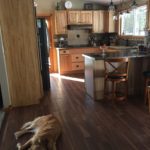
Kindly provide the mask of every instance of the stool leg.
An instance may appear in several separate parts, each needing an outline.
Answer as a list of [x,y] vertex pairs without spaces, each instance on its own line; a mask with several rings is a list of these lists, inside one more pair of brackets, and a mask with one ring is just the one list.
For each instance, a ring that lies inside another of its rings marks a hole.
[[104,79],[104,97],[106,95],[107,85],[107,81],[108,80]]
[[148,81],[149,80],[145,79],[145,88],[144,99],[144,103],[147,104],[147,94],[148,90],[147,92]]
[[127,101],[128,93],[128,79],[126,82],[126,98],[125,98]]
[[147,87],[147,90],[148,94],[147,92],[148,96],[148,101],[149,113],[150,111],[150,87]]
[[112,81],[112,96],[114,101],[116,97],[116,92],[115,94],[116,90],[116,87],[115,82]]

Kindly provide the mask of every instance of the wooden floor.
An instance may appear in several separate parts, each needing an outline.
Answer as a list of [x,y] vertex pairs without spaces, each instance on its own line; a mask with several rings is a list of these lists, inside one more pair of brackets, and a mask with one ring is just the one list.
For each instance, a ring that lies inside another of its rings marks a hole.
[[[12,109],[8,114],[5,120],[1,131],[0,146],[0,150],[16,150],[16,144],[17,142],[14,137],[14,132],[20,128],[22,124],[40,115],[45,115],[51,113],[55,114],[59,119],[62,125],[63,129],[62,135],[59,139],[57,144],[58,150],[150,150],[150,115],[147,108],[143,105],[141,101],[133,100],[128,100],[128,102],[122,103],[112,103],[111,101],[99,102],[94,102],[91,98],[86,95],[83,82],[73,81],[65,79],[59,79],[51,76],[51,91],[46,93],[40,105]],[[22,137],[21,142],[25,141],[27,137]]]

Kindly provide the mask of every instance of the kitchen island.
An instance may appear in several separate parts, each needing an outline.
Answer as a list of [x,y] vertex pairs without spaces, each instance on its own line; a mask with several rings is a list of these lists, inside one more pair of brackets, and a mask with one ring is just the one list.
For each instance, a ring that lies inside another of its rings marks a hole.
[[138,49],[123,49],[125,50],[120,50],[112,53],[110,52],[106,52],[83,54],[84,58],[85,68],[85,86],[87,94],[93,98],[95,100],[102,100],[104,97],[104,60],[112,58],[121,58],[126,57],[130,58],[129,72],[128,89],[128,94],[132,96],[143,96],[144,90],[144,86],[143,71],[148,70],[150,70],[150,52],[139,52]]

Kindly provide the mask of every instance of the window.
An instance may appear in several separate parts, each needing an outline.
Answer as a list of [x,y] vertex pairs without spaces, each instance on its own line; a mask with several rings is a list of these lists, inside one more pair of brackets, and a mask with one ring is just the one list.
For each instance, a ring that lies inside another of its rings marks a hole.
[[144,30],[146,26],[146,22],[147,6],[145,5],[140,7],[139,7],[131,11],[129,12],[131,13],[123,13],[122,15],[121,30],[121,35],[125,35],[140,36],[144,36],[145,34]]

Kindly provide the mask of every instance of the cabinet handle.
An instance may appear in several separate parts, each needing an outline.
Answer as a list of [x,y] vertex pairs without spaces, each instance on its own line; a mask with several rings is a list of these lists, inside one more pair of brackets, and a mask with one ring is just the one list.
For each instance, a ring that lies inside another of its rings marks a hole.
[[66,51],[63,51],[63,53],[66,53]]
[[80,65],[76,65],[77,69],[79,66]]
[[76,57],[77,60],[79,57]]

